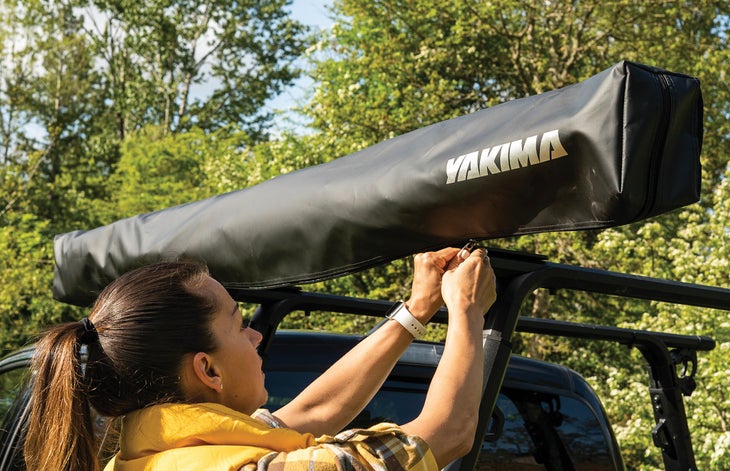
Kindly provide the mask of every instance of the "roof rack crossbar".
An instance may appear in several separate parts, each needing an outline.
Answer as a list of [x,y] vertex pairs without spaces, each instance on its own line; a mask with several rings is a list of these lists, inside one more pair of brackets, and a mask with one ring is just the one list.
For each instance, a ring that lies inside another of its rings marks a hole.
[[490,259],[498,277],[512,278],[518,275],[538,271],[544,271],[539,284],[535,288],[545,288],[551,290],[564,289],[658,301],[676,304],[719,309],[730,310],[730,289],[675,281],[590,268],[569,265],[537,260],[529,263],[519,260],[515,262],[506,258],[495,258],[490,251]]
[[714,339],[706,336],[686,335],[607,326],[528,317],[520,317],[516,330],[520,332],[567,337],[616,342],[629,346],[646,343],[653,339],[657,339],[669,348],[675,348],[690,349],[696,351],[709,351],[715,348],[716,344]]
[[[511,279],[517,276],[538,271],[542,273],[539,282],[533,289],[544,288],[551,290],[565,289],[650,300],[701,307],[730,310],[730,289],[674,281],[556,263],[545,261],[544,257],[518,254],[490,248],[490,260],[499,280]],[[230,288],[231,293],[251,302],[262,302],[292,297],[292,293],[302,292],[298,288],[290,287],[264,290]],[[341,298],[349,303],[353,298],[333,296],[334,299]]]
[[[270,329],[275,330],[283,318],[292,311],[327,311],[376,317],[381,317],[392,306],[393,302],[299,291],[291,291],[283,292],[275,290],[248,292],[231,291],[235,299],[240,301],[261,303],[260,310],[267,305],[270,312],[264,316],[260,314],[254,316],[259,321],[265,317]],[[682,348],[700,351],[709,351],[715,347],[714,339],[704,336],[675,334],[573,322],[550,319],[543,319],[523,316],[518,318],[516,330],[520,332],[618,342],[627,345],[633,345],[642,341],[647,337],[657,337],[670,348]],[[445,322],[447,315],[446,310],[442,309],[434,321]],[[271,306],[278,306],[272,310]]]

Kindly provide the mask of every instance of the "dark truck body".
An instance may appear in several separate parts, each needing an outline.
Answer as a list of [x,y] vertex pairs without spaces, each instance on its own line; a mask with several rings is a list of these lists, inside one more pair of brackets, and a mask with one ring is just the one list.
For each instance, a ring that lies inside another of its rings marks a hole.
[[[562,366],[513,355],[510,361],[488,432],[481,443],[480,454],[475,466],[476,471],[501,470],[564,470],[603,471],[623,469],[621,457],[610,426],[600,402],[591,388],[576,372]],[[269,400],[267,407],[273,410],[287,402],[336,359],[360,339],[354,336],[321,333],[283,331],[274,336],[265,369]],[[422,408],[427,388],[443,348],[440,344],[417,342],[404,354],[386,382],[367,407],[347,428],[365,427],[381,422],[406,423],[415,418]]]

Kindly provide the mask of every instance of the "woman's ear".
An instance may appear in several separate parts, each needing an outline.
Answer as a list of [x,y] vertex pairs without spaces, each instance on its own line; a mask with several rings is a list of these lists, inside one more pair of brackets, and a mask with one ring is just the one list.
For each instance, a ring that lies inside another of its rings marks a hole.
[[211,356],[204,352],[197,352],[192,359],[192,364],[194,376],[205,388],[218,392],[222,391],[222,379],[217,370],[213,364],[213,360]]

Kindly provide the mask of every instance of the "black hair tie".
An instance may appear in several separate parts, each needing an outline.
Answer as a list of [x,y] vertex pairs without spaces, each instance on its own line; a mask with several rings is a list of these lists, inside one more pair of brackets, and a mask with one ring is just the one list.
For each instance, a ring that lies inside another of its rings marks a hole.
[[84,331],[79,340],[83,344],[89,344],[98,340],[98,333],[95,327],[91,321],[88,317],[85,317],[79,321],[84,326]]

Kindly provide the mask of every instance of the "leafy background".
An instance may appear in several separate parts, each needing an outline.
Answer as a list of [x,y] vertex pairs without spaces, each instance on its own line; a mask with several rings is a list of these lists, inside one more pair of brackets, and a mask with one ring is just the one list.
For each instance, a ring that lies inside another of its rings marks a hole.
[[[83,310],[52,301],[50,291],[53,269],[52,241],[55,234],[98,226],[116,219],[249,186],[283,173],[334,159],[411,130],[503,102],[579,82],[625,58],[700,77],[706,106],[701,202],[650,220],[610,230],[544,234],[494,241],[491,245],[546,254],[554,261],[724,287],[728,286],[730,194],[730,100],[727,75],[729,10],[727,1],[603,0],[579,1],[336,0],[330,7],[331,27],[314,32],[290,15],[285,1],[188,0],[0,0],[0,66],[0,350],[6,353],[29,342],[44,325],[81,318]],[[717,349],[700,355],[698,390],[685,400],[700,470],[730,470],[730,323],[726,312],[582,295],[551,295],[539,291],[522,307],[525,315],[715,337]],[[515,340],[516,352],[570,366],[586,376],[606,404],[629,469],[662,469],[661,458],[648,433],[653,428],[644,363],[638,353],[619,346],[519,334]],[[410,259],[310,287],[340,293],[398,300],[409,292]],[[311,84],[295,108],[276,119],[267,103],[304,75]],[[288,326],[362,331],[369,326],[316,314],[291,318]],[[296,126],[273,126],[291,120]]]

